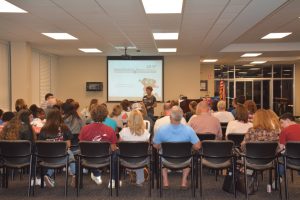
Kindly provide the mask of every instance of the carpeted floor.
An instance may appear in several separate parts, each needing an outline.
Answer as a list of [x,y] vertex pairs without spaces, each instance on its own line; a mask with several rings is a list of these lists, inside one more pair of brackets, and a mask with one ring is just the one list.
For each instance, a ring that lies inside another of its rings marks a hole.
[[[56,188],[46,188],[42,189],[37,186],[35,197],[27,198],[27,176],[25,175],[21,181],[17,175],[14,181],[9,181],[9,189],[0,189],[0,200],[17,200],[24,199],[47,200],[53,199],[57,200],[62,199],[66,199],[64,196],[63,177],[60,173],[56,178]],[[225,192],[222,190],[222,186],[224,177],[219,175],[218,181],[215,181],[215,176],[210,174],[206,171],[203,178],[203,183],[204,199],[209,200],[221,200],[234,199],[233,195]],[[99,186],[92,181],[88,175],[84,175],[84,188],[82,189],[78,198],[84,200],[97,199],[110,199],[109,192],[107,185],[107,180],[108,176],[106,173],[103,177],[103,184]],[[129,181],[125,180],[119,192],[119,197],[116,197],[114,192],[112,199],[129,200],[140,199],[159,199],[159,190],[156,189],[152,190],[152,197],[148,198],[148,188],[146,183],[142,188],[129,183]],[[180,179],[180,173],[170,173],[170,189],[164,191],[162,199],[170,199],[174,200],[187,199],[192,199],[191,190],[184,191],[179,189]],[[259,175],[259,190],[253,195],[249,196],[250,199],[271,200],[279,199],[279,191],[272,191],[271,193],[267,193],[267,173],[262,181]],[[300,176],[294,171],[294,183],[289,182],[289,192],[291,200],[296,200],[300,199]],[[69,186],[69,193],[67,199],[76,199],[76,190]],[[244,194],[238,192],[237,199],[245,199]],[[196,199],[200,199],[198,188],[196,191]]]

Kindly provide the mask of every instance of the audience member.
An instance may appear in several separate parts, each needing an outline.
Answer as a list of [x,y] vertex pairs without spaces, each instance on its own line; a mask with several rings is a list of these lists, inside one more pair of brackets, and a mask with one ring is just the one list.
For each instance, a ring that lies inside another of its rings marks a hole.
[[15,116],[13,112],[4,112],[2,116],[2,120],[3,122],[0,126],[0,135],[3,134],[1,133],[4,127],[11,119],[15,117]]
[[300,124],[296,123],[295,121],[295,117],[290,113],[284,113],[284,114],[280,116],[280,122],[282,130],[281,129],[280,138],[280,144],[285,146],[286,142],[293,141],[300,141]]
[[195,117],[191,118],[191,119],[188,123],[198,135],[199,134],[211,133],[216,135],[216,139],[221,139],[222,137],[222,131],[220,123],[220,121],[210,113],[210,110],[208,105],[207,102],[203,101],[197,104],[197,113],[199,113],[200,114]]
[[191,101],[189,104],[189,108],[190,112],[189,110],[185,115],[186,122],[187,121],[189,121],[192,116],[196,114],[196,112],[197,102],[195,101]]
[[[243,95],[239,96],[236,98],[236,105],[244,105],[244,104],[246,100],[245,96]],[[231,111],[233,115],[235,117],[236,112],[236,108],[235,108]]]
[[51,93],[47,93],[45,96],[45,101],[42,102],[40,106],[41,108],[45,110],[46,108],[47,110],[48,104],[48,100],[52,99],[53,97],[54,99],[54,95]]
[[15,108],[16,112],[19,112],[20,110],[27,109],[27,105],[24,100],[25,99],[17,99],[15,103]]
[[250,100],[246,100],[244,104],[244,105],[248,111],[248,118],[249,122],[253,122],[253,117],[257,109],[256,103],[254,101]]
[[[39,140],[54,141],[52,142],[62,141],[66,141],[68,149],[69,148],[70,148],[73,136],[70,130],[64,122],[60,112],[57,110],[53,109],[48,113],[45,125],[42,128],[39,135]],[[48,169],[45,176],[44,177],[44,181],[47,183],[45,184],[51,186],[49,187],[54,187],[55,185],[55,181],[53,178],[54,173],[54,169]],[[72,176],[71,186],[75,186],[75,163],[70,163],[70,173]],[[68,150],[69,158],[70,159],[74,159],[74,155],[73,155],[72,151]]]
[[279,135],[280,131],[279,129],[275,129],[270,118],[269,117],[268,112],[264,109],[258,109],[255,114],[253,120],[253,127],[249,129],[247,133],[245,135],[244,140],[242,143],[242,149],[244,149],[244,146],[246,142],[250,142],[267,141],[279,141]]
[[[158,132],[159,128],[163,126],[164,125],[169,124],[171,123],[170,118],[171,120],[170,116],[172,107],[172,104],[170,103],[165,103],[163,107],[164,111],[164,114],[165,116],[159,119],[157,119],[154,125],[154,135]],[[182,124],[186,124],[186,122],[184,118],[181,118],[181,122]]]
[[91,123],[91,116],[90,114],[92,107],[93,106],[98,104],[98,99],[91,99],[89,106],[85,108],[81,111],[81,114],[84,124],[88,124]]
[[[166,142],[191,142],[193,145],[193,149],[195,150],[199,150],[201,146],[201,144],[196,134],[193,129],[186,125],[182,124],[183,113],[181,108],[177,106],[173,106],[170,112],[170,124],[164,125],[166,126],[161,127],[155,135],[153,141],[153,145],[156,149],[160,150],[161,146],[161,143]],[[184,168],[183,171],[181,186],[183,188],[187,188],[188,185],[187,178],[189,174],[190,170],[189,168]],[[167,170],[168,169],[164,168],[162,169],[163,183],[162,181],[163,187],[167,188],[169,187],[168,174]]]
[[226,111],[226,102],[222,100],[220,100],[217,104],[218,112],[213,113],[213,116],[217,118],[220,122],[224,123],[228,123],[230,121],[234,120],[234,117],[231,112]]
[[145,125],[147,125],[148,122],[150,125],[150,127],[146,127],[147,130],[151,133],[153,133],[153,129],[154,123],[152,119],[153,118],[151,118],[147,115],[147,111],[144,104],[143,103],[143,102],[139,103],[136,103],[132,104],[132,110],[139,110],[141,113],[142,114]]
[[280,124],[278,115],[273,111],[274,110],[269,109],[267,111],[268,116],[271,121],[271,123],[274,129],[277,130],[278,130],[279,133],[281,130],[281,126]]
[[236,110],[236,116],[234,121],[230,121],[227,126],[226,131],[226,136],[229,134],[244,134],[248,132],[249,128],[253,127],[253,125],[252,123],[248,121],[248,113],[246,108],[242,105],[237,105]]
[[125,99],[121,101],[120,104],[122,108],[121,114],[122,122],[123,120],[123,125],[127,124],[127,120],[130,112],[131,104],[127,99]]
[[[145,141],[149,142],[150,133],[145,129],[145,125],[143,119],[143,117],[140,111],[136,109],[135,109],[131,111],[131,112],[128,119],[128,127],[123,128],[119,134],[120,134],[120,140],[123,141]],[[134,170],[136,174],[136,183],[138,186],[142,186],[144,181],[145,181],[144,176],[144,169],[143,168]]]
[[4,112],[1,108],[0,111],[0,124],[1,126],[3,122],[2,117]]
[[120,105],[115,105],[113,108],[113,109],[110,115],[108,116],[112,119],[117,123],[117,127],[120,129],[124,128],[123,127],[123,124],[121,116],[121,113],[122,109]]
[[[82,141],[103,141],[111,143],[110,147],[113,152],[117,149],[116,145],[117,139],[116,135],[113,129],[110,127],[104,124],[103,123],[108,114],[108,111],[106,107],[102,105],[95,105],[94,107],[93,105],[90,113],[93,121],[92,123],[87,125],[82,128],[79,136],[79,140]],[[99,170],[91,170],[91,179],[98,185],[102,184],[101,174]],[[115,186],[116,167],[115,160],[115,153],[112,155],[114,155],[113,159],[114,163],[112,167],[112,188],[116,187]]]
[[83,122],[82,120],[76,111],[75,107],[73,103],[63,103],[62,106],[63,115],[63,119],[65,124],[69,129],[73,135],[77,135],[79,134],[81,129],[83,126]]

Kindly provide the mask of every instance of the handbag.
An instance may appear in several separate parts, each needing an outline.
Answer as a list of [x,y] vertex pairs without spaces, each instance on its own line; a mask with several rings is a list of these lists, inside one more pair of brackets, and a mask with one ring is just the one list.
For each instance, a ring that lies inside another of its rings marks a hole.
[[[253,195],[258,189],[258,184],[257,173],[253,173],[252,175],[248,175],[247,173],[247,186],[248,186],[247,190],[249,195]],[[241,172],[238,177],[237,180],[237,185],[236,189],[242,193],[246,194],[245,188],[244,173]]]

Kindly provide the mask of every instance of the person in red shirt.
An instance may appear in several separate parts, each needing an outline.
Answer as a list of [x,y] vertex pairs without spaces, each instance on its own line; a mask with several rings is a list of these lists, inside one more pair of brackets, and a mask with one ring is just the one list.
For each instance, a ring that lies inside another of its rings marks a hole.
[[280,134],[280,144],[285,146],[286,142],[293,141],[300,141],[300,124],[296,124],[294,116],[290,113],[284,113],[280,118],[280,123],[282,130]]
[[[300,141],[300,124],[296,124],[294,116],[290,113],[284,113],[284,114],[280,116],[281,134],[280,132],[279,140],[281,149],[284,149],[286,143],[290,141]],[[284,166],[281,164],[279,164],[279,176],[282,177],[284,173]],[[276,184],[272,184],[273,189],[275,187],[274,185]]]
[[[114,151],[117,149],[116,145],[117,139],[116,134],[112,128],[102,123],[108,115],[108,111],[106,107],[102,105],[96,105],[92,107],[91,112],[91,117],[93,121],[92,123],[85,126],[81,129],[79,136],[79,140],[82,141],[103,141],[108,142],[112,145],[110,145],[112,151]],[[99,170],[92,170],[91,177],[92,180],[98,185],[102,184],[101,174]],[[112,169],[112,176],[113,176],[112,186],[114,189],[115,181],[115,174],[116,168],[115,164],[113,164]],[[114,155],[113,158],[114,160]]]

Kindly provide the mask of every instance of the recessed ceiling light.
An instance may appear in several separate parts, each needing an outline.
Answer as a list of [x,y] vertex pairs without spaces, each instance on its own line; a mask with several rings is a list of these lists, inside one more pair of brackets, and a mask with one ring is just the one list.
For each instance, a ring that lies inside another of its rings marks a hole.
[[205,63],[217,62],[219,60],[217,59],[205,59],[201,61]]
[[247,74],[247,72],[237,72],[240,74]]
[[293,33],[291,32],[284,32],[282,33],[270,33],[261,38],[262,39],[280,39],[285,37]]
[[155,40],[178,40],[178,33],[153,33],[153,36]]
[[285,70],[282,71],[288,72],[293,71],[289,69],[285,69]]
[[254,61],[249,64],[262,64],[268,62],[266,61]]
[[77,38],[67,33],[41,33],[46,36],[47,36],[56,40],[78,40]]
[[256,57],[262,54],[263,53],[246,53],[242,55],[240,56],[242,57]]
[[252,64],[244,64],[246,65],[242,65],[245,66],[255,66]]
[[220,71],[222,69],[217,68],[213,70],[217,71]]
[[177,50],[177,48],[158,48],[158,52],[176,52]]
[[28,12],[12,4],[11,3],[4,0],[0,0],[0,13],[28,13]]
[[159,14],[176,13],[181,13],[182,11],[183,0],[142,0],[142,1],[146,14]]
[[102,51],[96,48],[79,48],[80,51],[87,53],[102,53]]

